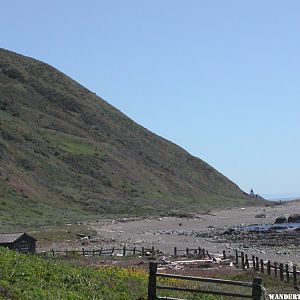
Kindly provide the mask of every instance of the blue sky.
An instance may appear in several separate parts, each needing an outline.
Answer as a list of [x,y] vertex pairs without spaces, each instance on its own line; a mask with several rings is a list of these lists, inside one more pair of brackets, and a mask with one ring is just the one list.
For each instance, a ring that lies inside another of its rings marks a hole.
[[300,195],[299,175],[300,125],[300,1],[294,0],[284,1],[268,0],[262,1],[218,0],[201,1],[153,0],[69,1],[11,0],[1,2],[0,34],[2,47],[49,63],[93,91],[143,126],[183,147],[192,154],[201,158],[235,182],[247,192],[252,186],[255,192],[265,195]]

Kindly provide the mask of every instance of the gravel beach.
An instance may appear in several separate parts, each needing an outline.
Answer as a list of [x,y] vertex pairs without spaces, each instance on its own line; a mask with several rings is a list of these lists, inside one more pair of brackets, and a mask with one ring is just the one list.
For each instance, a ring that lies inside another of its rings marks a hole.
[[[300,263],[300,253],[299,246],[300,232],[298,231],[296,236],[292,236],[285,245],[282,242],[286,235],[285,233],[278,233],[275,244],[271,246],[264,242],[269,238],[266,233],[260,234],[256,236],[245,234],[240,238],[238,234],[234,239],[230,233],[227,237],[223,233],[230,228],[246,225],[257,224],[267,224],[275,222],[276,217],[281,216],[288,216],[295,213],[300,213],[300,201],[290,201],[271,206],[257,207],[236,208],[217,210],[212,211],[208,214],[197,214],[190,218],[166,217],[147,218],[134,220],[128,219],[100,221],[96,223],[91,223],[90,227],[96,231],[99,238],[106,243],[106,246],[113,245],[120,245],[154,247],[166,253],[173,253],[174,247],[178,249],[195,248],[201,247],[206,249],[211,253],[222,253],[222,249],[229,253],[234,254],[234,249],[238,249],[252,255],[252,254],[264,259],[270,259],[271,261],[284,262],[291,261],[298,264]],[[255,217],[260,214],[265,214],[265,218],[261,218]]]

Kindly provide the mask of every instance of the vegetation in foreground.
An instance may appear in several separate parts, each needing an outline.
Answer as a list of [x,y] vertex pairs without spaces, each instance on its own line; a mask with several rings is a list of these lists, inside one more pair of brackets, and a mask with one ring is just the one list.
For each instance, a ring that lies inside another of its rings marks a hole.
[[[141,269],[135,268],[101,267],[75,266],[70,264],[43,259],[35,256],[28,255],[24,255],[2,248],[0,251],[0,266],[1,270],[0,289],[0,299],[30,300],[35,299],[52,300],[86,300],[90,299],[97,300],[147,300],[147,285],[148,275],[146,271]],[[208,300],[217,298],[207,295],[199,295],[188,299],[203,299]],[[174,280],[174,284],[178,284]]]
[[51,300],[66,299],[74,300],[78,299],[98,299],[109,300],[126,299],[130,300],[137,299],[143,299],[146,294],[146,285],[147,277],[144,271],[140,271],[136,269],[107,267],[97,269],[90,267],[77,267],[66,264],[45,260],[35,256],[29,256],[23,255],[4,249],[0,249],[0,264],[1,272],[0,289],[1,299],[18,299],[22,300],[33,299],[47,299]]
[[[94,267],[82,265],[68,261],[60,261],[40,258],[36,256],[20,254],[0,247],[0,299],[30,300],[35,299],[52,300],[82,300],[92,299],[103,300],[147,300],[147,282],[148,276],[147,271],[139,268],[101,267]],[[274,281],[266,276],[262,279],[269,292],[284,291],[288,291],[289,287]],[[246,273],[241,274],[224,276],[228,279],[246,281],[252,281],[254,274]],[[189,294],[185,296],[189,299],[199,299],[208,300],[223,299],[223,298],[210,295],[195,295]],[[175,280],[169,280],[161,283],[175,286],[182,286],[182,283]],[[193,288],[199,286],[196,284],[186,283]],[[183,297],[183,295],[169,293],[168,295],[179,296]]]

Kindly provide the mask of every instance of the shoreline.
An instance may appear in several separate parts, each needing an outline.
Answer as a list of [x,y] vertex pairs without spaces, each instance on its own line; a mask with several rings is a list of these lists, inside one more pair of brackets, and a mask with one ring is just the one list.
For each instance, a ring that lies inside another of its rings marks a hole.
[[[119,246],[154,247],[166,253],[172,254],[175,246],[179,249],[194,248],[202,247],[213,253],[221,253],[224,249],[229,255],[233,255],[235,249],[270,260],[280,262],[286,262],[291,261],[300,265],[300,251],[298,245],[293,244],[293,235],[291,238],[291,244],[280,245],[282,240],[286,239],[286,235],[281,235],[275,236],[275,246],[270,246],[266,245],[264,236],[260,233],[257,237],[250,234],[243,236],[224,235],[224,231],[230,228],[255,224],[274,224],[276,218],[283,215],[288,216],[295,213],[300,213],[300,200],[277,203],[273,205],[253,206],[234,208],[216,209],[211,211],[206,214],[190,214],[190,217],[174,217],[168,216],[158,217],[144,217],[100,220],[97,222],[85,222],[88,228],[96,232],[91,241],[87,241],[83,246],[82,241],[77,239],[65,241],[41,244],[38,250],[45,250],[50,248],[59,249],[74,248],[81,249],[82,247],[88,249],[104,247]],[[296,242],[300,244],[300,233],[298,230]],[[260,214],[265,214],[267,218],[260,218],[254,217]]]

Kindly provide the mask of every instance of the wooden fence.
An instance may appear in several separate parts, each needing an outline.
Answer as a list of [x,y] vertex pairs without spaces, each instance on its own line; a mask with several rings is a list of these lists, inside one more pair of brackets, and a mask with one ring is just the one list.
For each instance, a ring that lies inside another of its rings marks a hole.
[[[188,247],[184,249],[179,249],[176,247],[174,247],[174,251],[173,253],[174,257],[181,256],[181,255],[192,256],[196,256],[202,258],[207,258],[211,259],[211,255],[209,254],[208,250],[205,249],[200,247],[196,248],[188,248]],[[224,253],[223,254],[224,256]]]
[[[131,248],[125,246],[121,248],[115,247],[109,248],[89,249],[82,248],[81,250],[76,249],[76,250],[72,249],[58,250],[51,249],[50,251],[45,251],[40,254],[49,254],[52,256],[72,255],[91,256],[108,256],[106,255],[114,256],[118,255],[122,256],[133,255],[149,256],[153,256],[157,254],[163,254],[168,255],[153,247],[149,248],[143,247],[137,248],[139,247],[133,247]],[[191,248],[179,249],[176,247],[174,247],[173,257],[186,256],[192,256],[200,258],[207,258],[212,259],[211,254],[205,249],[200,247],[196,248]],[[223,252],[223,257],[226,258],[225,250]]]
[[[199,277],[193,277],[170,274],[157,273],[157,263],[153,262],[150,262],[149,267],[148,295],[148,300],[155,300],[159,299],[170,300],[174,300],[178,298],[161,297],[157,295],[157,290],[164,290],[182,292],[197,293],[201,293],[215,295],[219,295],[224,296],[245,298],[257,300],[260,300],[263,292],[262,283],[262,278],[254,278],[252,282],[246,282],[218,279]],[[242,294],[230,292],[211,290],[195,289],[183,287],[173,286],[157,285],[157,277],[164,278],[169,278],[186,281],[204,282],[209,283],[217,284],[238,286],[251,288],[251,294]]]
[[114,256],[118,255],[122,256],[133,255],[143,255],[141,256],[150,255],[154,255],[158,252],[157,248],[155,251],[154,247],[150,248],[141,247],[141,248],[134,247],[132,248],[128,248],[125,246],[121,248],[114,247],[110,248],[88,249],[83,248],[80,250],[67,249],[65,250],[56,250],[52,249],[49,251],[43,252],[40,254],[49,254],[52,256],[60,256],[64,255],[68,256],[71,255],[92,256]]
[[[272,275],[282,281],[289,283],[293,283],[294,288],[298,290],[298,282],[300,274],[295,265],[291,267],[287,264],[268,261],[265,261],[256,256],[252,255],[251,257],[241,251],[235,250],[235,262],[236,266],[240,266],[244,269],[253,269],[254,271]],[[165,254],[154,247],[149,248],[143,247],[132,247],[132,248],[124,246],[125,247],[118,247],[94,249],[90,249],[72,250],[68,249],[64,250],[57,250],[51,249],[50,251],[41,253],[42,255],[49,254],[52,256],[64,255],[68,256],[71,255],[94,256],[125,256],[130,255],[153,256],[159,254]],[[173,255],[174,257],[185,256],[191,257],[191,256],[203,259],[212,259],[212,255],[205,249],[200,247],[196,248],[191,248],[179,249],[174,246]],[[226,252],[224,250],[222,254],[224,260],[227,258]]]
[[286,281],[288,284],[292,280],[295,289],[298,289],[298,275],[300,275],[300,271],[297,271],[295,264],[290,268],[289,264],[278,263],[276,262],[271,263],[271,260],[265,261],[255,256],[248,257],[248,255],[241,251],[235,250],[235,262],[237,266],[240,265],[244,269],[248,269],[252,268],[254,271],[268,274],[269,276],[274,275],[275,278],[279,278],[282,281]]

